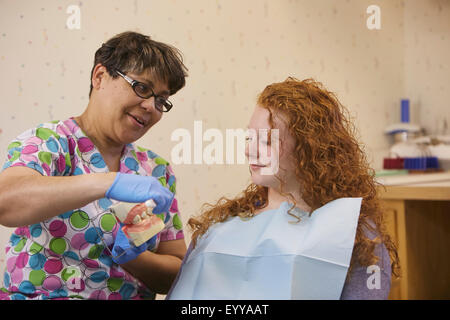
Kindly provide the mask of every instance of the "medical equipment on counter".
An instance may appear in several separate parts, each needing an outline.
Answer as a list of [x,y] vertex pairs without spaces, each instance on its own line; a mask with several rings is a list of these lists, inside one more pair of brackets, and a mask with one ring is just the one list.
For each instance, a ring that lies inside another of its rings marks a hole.
[[[407,170],[410,172],[430,172],[441,171],[444,163],[440,147],[435,148],[431,142],[437,140],[424,136],[424,130],[417,125],[409,123],[410,119],[409,106],[409,100],[404,98],[401,102],[401,123],[393,124],[386,128],[385,133],[394,137],[394,142],[389,151],[389,156],[383,159],[383,169],[388,170]],[[388,175],[386,171],[378,175]]]

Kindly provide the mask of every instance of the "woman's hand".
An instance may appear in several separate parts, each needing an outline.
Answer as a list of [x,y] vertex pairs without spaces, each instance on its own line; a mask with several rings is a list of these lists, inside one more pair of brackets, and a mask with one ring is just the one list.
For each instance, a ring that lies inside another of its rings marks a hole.
[[153,292],[161,294],[167,294],[180,269],[183,258],[186,252],[186,245],[184,239],[177,239],[179,240],[163,241],[160,242],[156,251],[154,252],[148,250],[138,255],[136,259],[132,260],[121,265],[121,267],[132,275],[140,280]]
[[112,249],[112,259],[115,263],[119,264],[123,264],[130,261],[135,259],[142,253],[147,250],[149,246],[156,242],[158,236],[156,235],[141,245],[137,247],[133,246],[129,241],[122,230],[123,225],[121,222],[120,227],[115,239],[114,245]]
[[150,199],[154,199],[156,206],[153,210],[154,213],[168,212],[174,197],[173,193],[166,188],[162,186],[158,179],[150,176],[143,176],[132,174],[126,174],[118,172],[113,183],[106,192],[106,197],[109,198],[121,201],[135,203],[142,203]]

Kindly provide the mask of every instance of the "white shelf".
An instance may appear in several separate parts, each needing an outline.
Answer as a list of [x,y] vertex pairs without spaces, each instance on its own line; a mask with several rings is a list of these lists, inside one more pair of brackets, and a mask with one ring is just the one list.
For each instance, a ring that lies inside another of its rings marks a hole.
[[411,186],[450,186],[450,171],[439,173],[415,174],[392,176],[387,176],[377,177],[377,181],[382,184],[386,186],[394,186],[398,185]]

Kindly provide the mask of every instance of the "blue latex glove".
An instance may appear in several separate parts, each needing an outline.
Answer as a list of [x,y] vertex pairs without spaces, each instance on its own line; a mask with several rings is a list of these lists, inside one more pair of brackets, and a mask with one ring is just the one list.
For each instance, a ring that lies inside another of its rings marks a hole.
[[173,200],[174,196],[167,188],[163,187],[158,179],[150,176],[143,176],[132,174],[126,174],[118,172],[113,183],[106,192],[106,197],[109,198],[121,201],[135,203],[142,203],[150,199],[154,200],[157,206],[153,209],[153,213],[157,213],[168,212]]
[[[112,250],[112,259],[115,263],[119,264],[123,264],[132,260],[136,259],[139,255],[147,250],[151,246],[153,247],[155,244],[157,239],[157,235],[156,235],[141,245],[137,247],[131,244],[122,229],[123,224],[120,222],[120,228],[117,233],[116,238]],[[113,258],[117,256],[119,258]]]

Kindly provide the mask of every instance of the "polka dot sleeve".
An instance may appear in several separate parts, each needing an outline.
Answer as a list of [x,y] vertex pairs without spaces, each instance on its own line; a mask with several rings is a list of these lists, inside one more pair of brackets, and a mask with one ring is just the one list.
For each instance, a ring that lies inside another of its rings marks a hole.
[[68,142],[67,137],[57,132],[58,128],[57,123],[48,123],[40,125],[36,128],[30,129],[22,133],[8,145],[7,160],[3,166],[3,170],[10,167],[22,166],[31,168],[46,176],[60,176],[70,174],[71,166],[70,156],[68,150]]
[[176,196],[176,179],[173,171],[170,165],[168,163],[165,169],[165,182],[170,191],[174,193],[175,195],[174,199],[168,213],[165,213],[164,221],[166,228],[161,232],[161,236],[160,241],[168,241],[173,240],[184,239],[183,226],[182,220],[181,220],[178,206],[178,202]]

